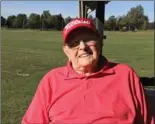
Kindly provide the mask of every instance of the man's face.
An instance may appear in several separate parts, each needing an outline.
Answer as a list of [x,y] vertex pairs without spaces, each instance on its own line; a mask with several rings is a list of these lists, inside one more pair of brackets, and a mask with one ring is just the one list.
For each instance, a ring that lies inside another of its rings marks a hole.
[[99,43],[99,37],[92,32],[83,30],[76,30],[78,31],[74,31],[70,37],[70,38],[67,43],[64,47],[64,51],[74,66],[79,67],[86,67],[90,66],[90,67],[94,65],[97,61],[99,57],[100,50]]

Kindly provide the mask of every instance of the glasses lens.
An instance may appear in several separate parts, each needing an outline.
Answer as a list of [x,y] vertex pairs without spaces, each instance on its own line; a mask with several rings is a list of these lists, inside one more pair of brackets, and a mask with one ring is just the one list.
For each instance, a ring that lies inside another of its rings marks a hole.
[[67,45],[71,48],[77,47],[79,45],[80,41],[74,41],[70,43]]
[[71,48],[75,48],[78,47],[81,41],[83,41],[85,45],[90,46],[97,44],[96,43],[96,39],[88,39],[90,40],[86,39],[88,40],[81,40],[73,41],[67,45]]

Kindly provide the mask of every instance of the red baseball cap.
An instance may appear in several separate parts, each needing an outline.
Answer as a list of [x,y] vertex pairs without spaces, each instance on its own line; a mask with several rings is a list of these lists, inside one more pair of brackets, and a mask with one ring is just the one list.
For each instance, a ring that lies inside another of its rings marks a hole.
[[63,31],[63,35],[64,45],[67,41],[67,39],[70,33],[76,29],[82,28],[86,28],[90,30],[96,32],[94,33],[98,33],[98,32],[92,20],[88,18],[78,18],[74,19],[67,24],[64,28]]

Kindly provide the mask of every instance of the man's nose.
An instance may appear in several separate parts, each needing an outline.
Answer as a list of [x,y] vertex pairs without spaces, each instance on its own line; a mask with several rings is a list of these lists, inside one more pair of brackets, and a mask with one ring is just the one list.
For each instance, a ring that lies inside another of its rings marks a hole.
[[86,47],[86,45],[84,41],[80,41],[79,48],[80,49],[85,49]]

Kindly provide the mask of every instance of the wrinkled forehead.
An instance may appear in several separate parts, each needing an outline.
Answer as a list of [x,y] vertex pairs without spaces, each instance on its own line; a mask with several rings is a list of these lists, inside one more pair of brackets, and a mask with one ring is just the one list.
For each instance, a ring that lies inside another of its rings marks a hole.
[[69,34],[69,36],[67,40],[68,43],[71,42],[79,40],[90,40],[95,39],[93,40],[98,39],[99,39],[99,34],[98,33],[93,31],[86,28],[81,28],[77,29],[73,31]]

